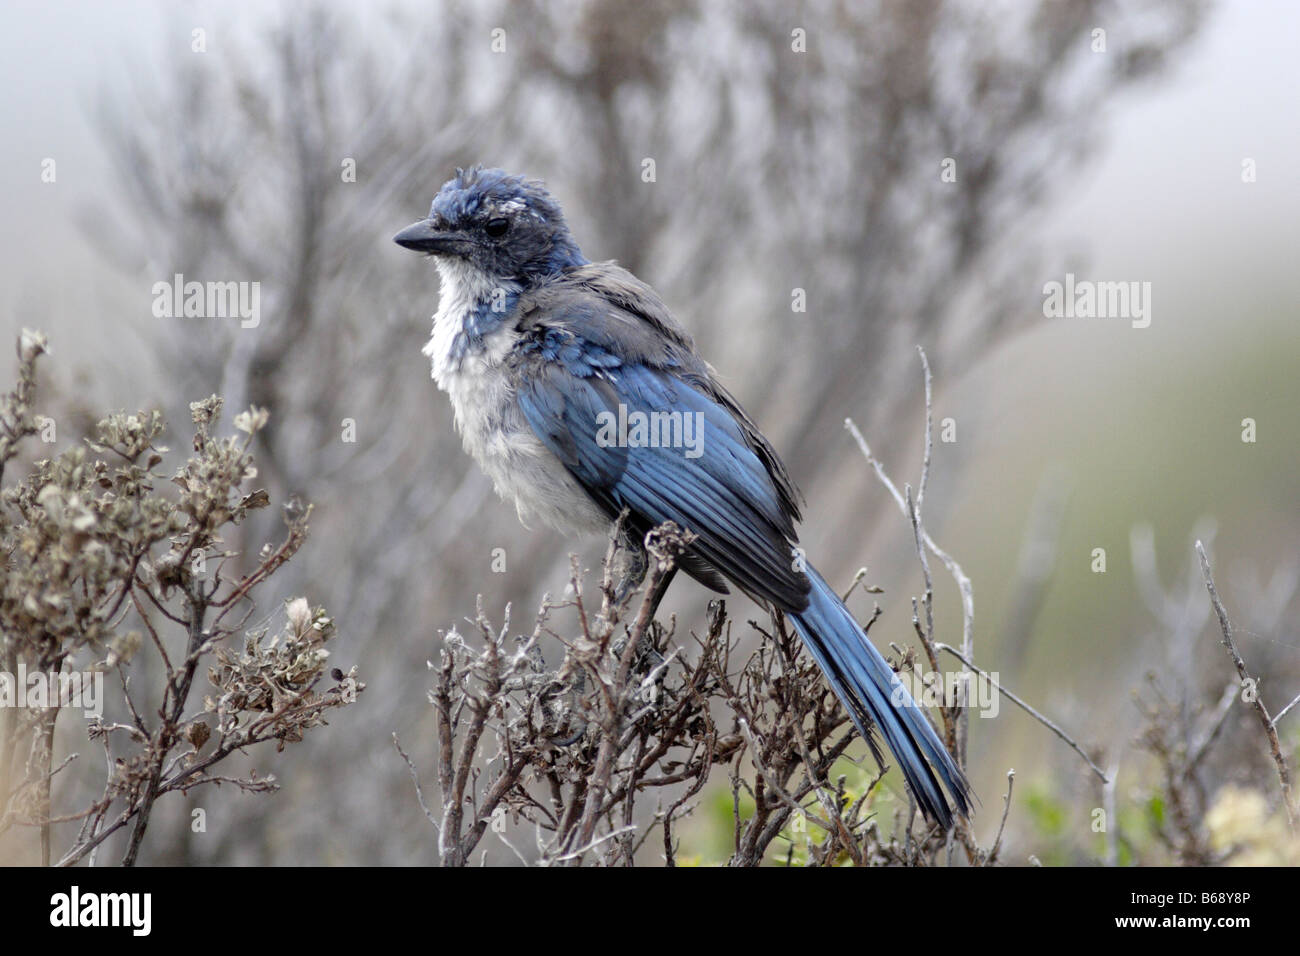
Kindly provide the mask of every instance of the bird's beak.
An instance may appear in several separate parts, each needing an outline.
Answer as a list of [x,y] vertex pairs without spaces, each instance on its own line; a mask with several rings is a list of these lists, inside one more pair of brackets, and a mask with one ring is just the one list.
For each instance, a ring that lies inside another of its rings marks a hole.
[[408,226],[393,237],[393,241],[405,248],[435,255],[458,255],[467,252],[472,243],[462,236],[452,233],[438,231],[430,220],[425,219]]

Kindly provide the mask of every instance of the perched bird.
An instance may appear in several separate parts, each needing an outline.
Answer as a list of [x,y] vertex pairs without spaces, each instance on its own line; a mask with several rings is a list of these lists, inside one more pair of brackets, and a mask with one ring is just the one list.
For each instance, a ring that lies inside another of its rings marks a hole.
[[798,492],[775,450],[693,347],[692,339],[651,288],[613,262],[590,263],[571,236],[560,207],[541,183],[495,169],[462,169],[436,193],[429,215],[395,235],[398,245],[433,256],[441,279],[440,303],[427,347],[436,384],[450,396],[464,445],[525,522],[535,518],[565,532],[603,530],[626,509],[629,547],[641,550],[646,531],[669,520],[697,535],[678,567],[707,587],[726,594],[726,582],[786,614],[878,760],[883,762],[871,730],[878,728],[925,815],[946,828],[970,810],[970,786],[923,712],[829,584],[797,550]]

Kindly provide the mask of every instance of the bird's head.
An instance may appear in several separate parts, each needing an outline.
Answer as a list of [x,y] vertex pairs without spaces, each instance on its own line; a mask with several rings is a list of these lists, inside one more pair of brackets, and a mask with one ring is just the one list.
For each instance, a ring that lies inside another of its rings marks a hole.
[[455,177],[443,185],[433,201],[428,217],[405,228],[393,240],[403,247],[441,258],[448,257],[461,260],[484,274],[525,283],[587,262],[571,237],[560,207],[540,182],[508,174],[502,170],[477,167],[458,171]]

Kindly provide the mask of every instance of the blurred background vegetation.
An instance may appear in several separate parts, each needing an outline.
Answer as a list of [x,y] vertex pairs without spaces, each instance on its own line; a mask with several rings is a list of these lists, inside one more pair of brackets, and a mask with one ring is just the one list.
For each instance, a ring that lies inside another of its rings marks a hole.
[[[917,343],[935,365],[935,419],[953,418],[956,441],[936,445],[926,525],[974,581],[976,660],[1068,730],[1118,781],[1108,796],[1074,753],[1006,702],[995,720],[972,720],[971,764],[983,844],[996,832],[1008,768],[1017,770],[1004,862],[1203,862],[1296,856],[1278,830],[1277,782],[1249,708],[1215,709],[1234,678],[1193,563],[1192,537],[1206,540],[1241,649],[1274,713],[1300,692],[1300,636],[1296,631],[1300,471],[1296,240],[1300,12],[1283,4],[1159,2],[664,2],[300,4],[198,3],[184,9],[144,1],[98,9],[71,3],[17,3],[3,45],[4,342],[26,325],[48,332],[59,441],[75,442],[106,407],[161,408],[183,423],[188,402],[217,391],[229,407],[271,409],[255,454],[274,499],[297,493],[315,502],[312,542],[284,573],[285,595],[309,589],[333,611],[341,666],[360,665],[371,690],[352,713],[277,763],[283,791],[268,801],[225,795],[205,834],[190,834],[186,807],[159,809],[144,859],[156,863],[419,863],[434,859],[432,837],[390,736],[433,745],[425,662],[475,603],[530,609],[565,585],[573,547],[593,566],[604,546],[523,529],[464,454],[421,351],[438,294],[435,271],[388,240],[420,215],[455,166],[484,162],[546,179],[589,258],[616,258],[658,289],[785,458],[810,503],[802,543],[828,576],[845,583],[865,564],[883,610],[875,640],[911,643],[910,599],[921,586],[910,533],[841,426],[853,416],[898,482],[917,479],[922,418]],[[174,276],[261,282],[263,321],[154,318],[151,288]],[[1043,317],[1043,285],[1065,277],[1152,283],[1152,323]],[[726,859],[731,795],[723,786],[682,829],[682,859]],[[1183,774],[1151,736],[1186,747],[1217,726],[1214,756]],[[698,628],[706,595],[681,581],[663,605]],[[940,580],[938,626],[957,644],[961,616],[954,589]],[[273,529],[251,520],[233,544],[252,560]],[[1300,707],[1277,726],[1291,759],[1300,740]],[[1191,830],[1169,823],[1170,795],[1191,806]],[[1113,823],[1098,834],[1092,811],[1111,801]],[[1257,442],[1242,442],[1242,419],[1257,421]]]

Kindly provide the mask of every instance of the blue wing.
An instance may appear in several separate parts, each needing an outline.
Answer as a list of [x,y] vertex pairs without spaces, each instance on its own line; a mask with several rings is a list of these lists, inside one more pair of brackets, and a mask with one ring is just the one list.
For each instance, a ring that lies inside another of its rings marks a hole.
[[[670,520],[698,535],[692,553],[753,595],[773,602],[784,610],[798,611],[807,606],[808,577],[796,568],[792,550],[796,537],[791,514],[764,461],[755,453],[746,428],[726,406],[686,379],[699,379],[701,368],[688,365],[685,355],[662,354],[657,361],[628,359],[597,343],[600,337],[563,324],[549,324],[531,330],[515,355],[517,400],[531,428],[611,517],[628,508],[644,528]],[[635,442],[609,441],[609,422],[656,412],[676,412],[690,416],[692,447],[661,447]]]

